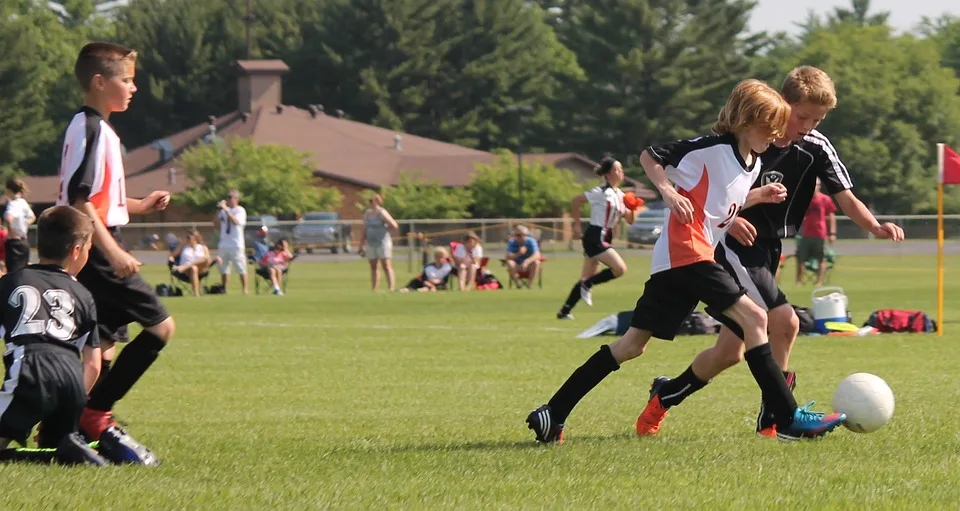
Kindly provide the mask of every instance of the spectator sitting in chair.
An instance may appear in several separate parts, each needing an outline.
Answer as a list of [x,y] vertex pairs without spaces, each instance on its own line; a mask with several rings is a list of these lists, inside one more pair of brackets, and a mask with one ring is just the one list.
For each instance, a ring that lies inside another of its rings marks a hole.
[[511,238],[508,242],[505,257],[509,277],[517,287],[521,287],[519,275],[524,274],[531,278],[537,274],[541,261],[538,243],[531,235],[527,226],[519,225],[515,229]]
[[434,292],[438,290],[445,290],[448,279],[452,271],[452,267],[448,261],[449,257],[448,251],[441,247],[434,250],[434,261],[425,266],[422,273],[410,281],[407,286],[398,290],[404,293],[414,290],[420,292]]
[[171,256],[168,263],[176,278],[191,283],[195,297],[200,295],[200,279],[207,274],[212,261],[209,250],[203,243],[202,237],[198,231],[194,230],[187,234],[186,243],[180,246]]
[[284,295],[281,285],[284,273],[290,260],[292,260],[293,256],[289,249],[289,245],[287,240],[283,239],[276,242],[273,247],[260,260],[260,269],[259,274],[264,275],[269,278],[273,287],[273,295]]
[[827,267],[826,254],[826,243],[832,244],[836,239],[837,226],[836,221],[836,215],[837,209],[832,198],[820,191],[820,183],[819,178],[816,182],[817,188],[808,208],[801,227],[801,237],[797,245],[796,260],[797,258],[796,282],[798,286],[802,284],[804,268],[807,261],[814,258],[818,264],[818,273],[815,286],[822,286]]
[[253,247],[254,251],[251,263],[258,264],[271,249],[271,245],[268,238],[268,226],[262,226],[258,229],[256,238],[254,241],[254,245]]
[[480,244],[480,238],[473,232],[469,232],[462,238],[462,244],[457,245],[452,255],[458,272],[459,287],[461,291],[468,290],[475,285],[477,274],[483,258],[483,250]]

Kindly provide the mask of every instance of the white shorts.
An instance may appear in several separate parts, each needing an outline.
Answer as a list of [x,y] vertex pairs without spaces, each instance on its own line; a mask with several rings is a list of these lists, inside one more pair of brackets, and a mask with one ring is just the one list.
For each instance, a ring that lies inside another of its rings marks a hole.
[[240,248],[222,248],[218,249],[218,254],[222,261],[220,265],[220,270],[221,274],[226,275],[230,274],[230,267],[232,266],[236,268],[238,274],[243,275],[247,273],[247,258],[244,250]]
[[387,240],[381,245],[374,247],[367,245],[365,248],[365,253],[368,260],[383,259],[392,259],[392,240]]

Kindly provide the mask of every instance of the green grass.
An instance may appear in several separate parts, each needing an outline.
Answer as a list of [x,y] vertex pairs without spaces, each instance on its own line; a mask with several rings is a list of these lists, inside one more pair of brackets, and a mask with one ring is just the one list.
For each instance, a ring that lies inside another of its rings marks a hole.
[[[946,337],[894,335],[860,338],[802,337],[791,362],[799,375],[798,400],[815,399],[827,409],[837,382],[850,373],[867,370],[886,379],[898,397],[894,420],[883,430],[865,436],[842,430],[820,441],[789,444],[755,437],[752,426],[760,394],[744,365],[731,369],[671,413],[658,437],[637,439],[631,433],[652,376],[679,374],[698,351],[712,344],[710,337],[687,337],[671,343],[654,341],[643,357],[625,365],[587,397],[569,418],[566,446],[537,446],[522,420],[605,340],[576,341],[574,335],[605,315],[632,308],[646,278],[649,260],[630,258],[631,274],[594,291],[595,308],[578,307],[576,322],[559,322],[552,318],[578,271],[579,260],[557,258],[548,262],[543,290],[398,295],[369,293],[364,262],[295,264],[287,297],[235,295],[168,299],[178,324],[177,338],[117,410],[136,437],[154,449],[165,463],[160,467],[68,468],[0,465],[5,509],[298,509],[329,508],[598,508],[665,509],[857,508],[862,509],[953,508],[959,501],[956,413],[958,398],[956,360],[960,359],[960,289],[956,277],[960,258],[949,258]],[[846,287],[856,322],[878,307],[920,308],[935,313],[934,257],[841,258],[832,283]],[[810,289],[784,288],[799,303],[808,305]],[[145,269],[155,282],[164,279],[161,267]]]

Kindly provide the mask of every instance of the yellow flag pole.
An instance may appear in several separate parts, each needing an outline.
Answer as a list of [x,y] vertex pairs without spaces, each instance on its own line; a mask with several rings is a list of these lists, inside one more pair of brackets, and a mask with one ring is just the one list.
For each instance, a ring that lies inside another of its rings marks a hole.
[[938,259],[937,266],[937,336],[943,336],[944,308],[944,229],[943,224],[944,208],[943,204],[944,186],[943,181],[944,149],[943,144],[938,144],[938,178],[937,201],[938,207],[937,230]]

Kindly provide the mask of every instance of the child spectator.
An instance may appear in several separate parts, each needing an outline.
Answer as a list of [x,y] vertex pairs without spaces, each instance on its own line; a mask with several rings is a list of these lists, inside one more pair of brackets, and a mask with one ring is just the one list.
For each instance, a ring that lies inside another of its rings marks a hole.
[[408,283],[406,287],[400,289],[400,292],[408,292],[412,290],[423,292],[433,292],[439,290],[445,290],[448,279],[452,271],[452,267],[449,261],[449,254],[447,250],[441,247],[434,250],[434,261],[425,266],[422,273]]

